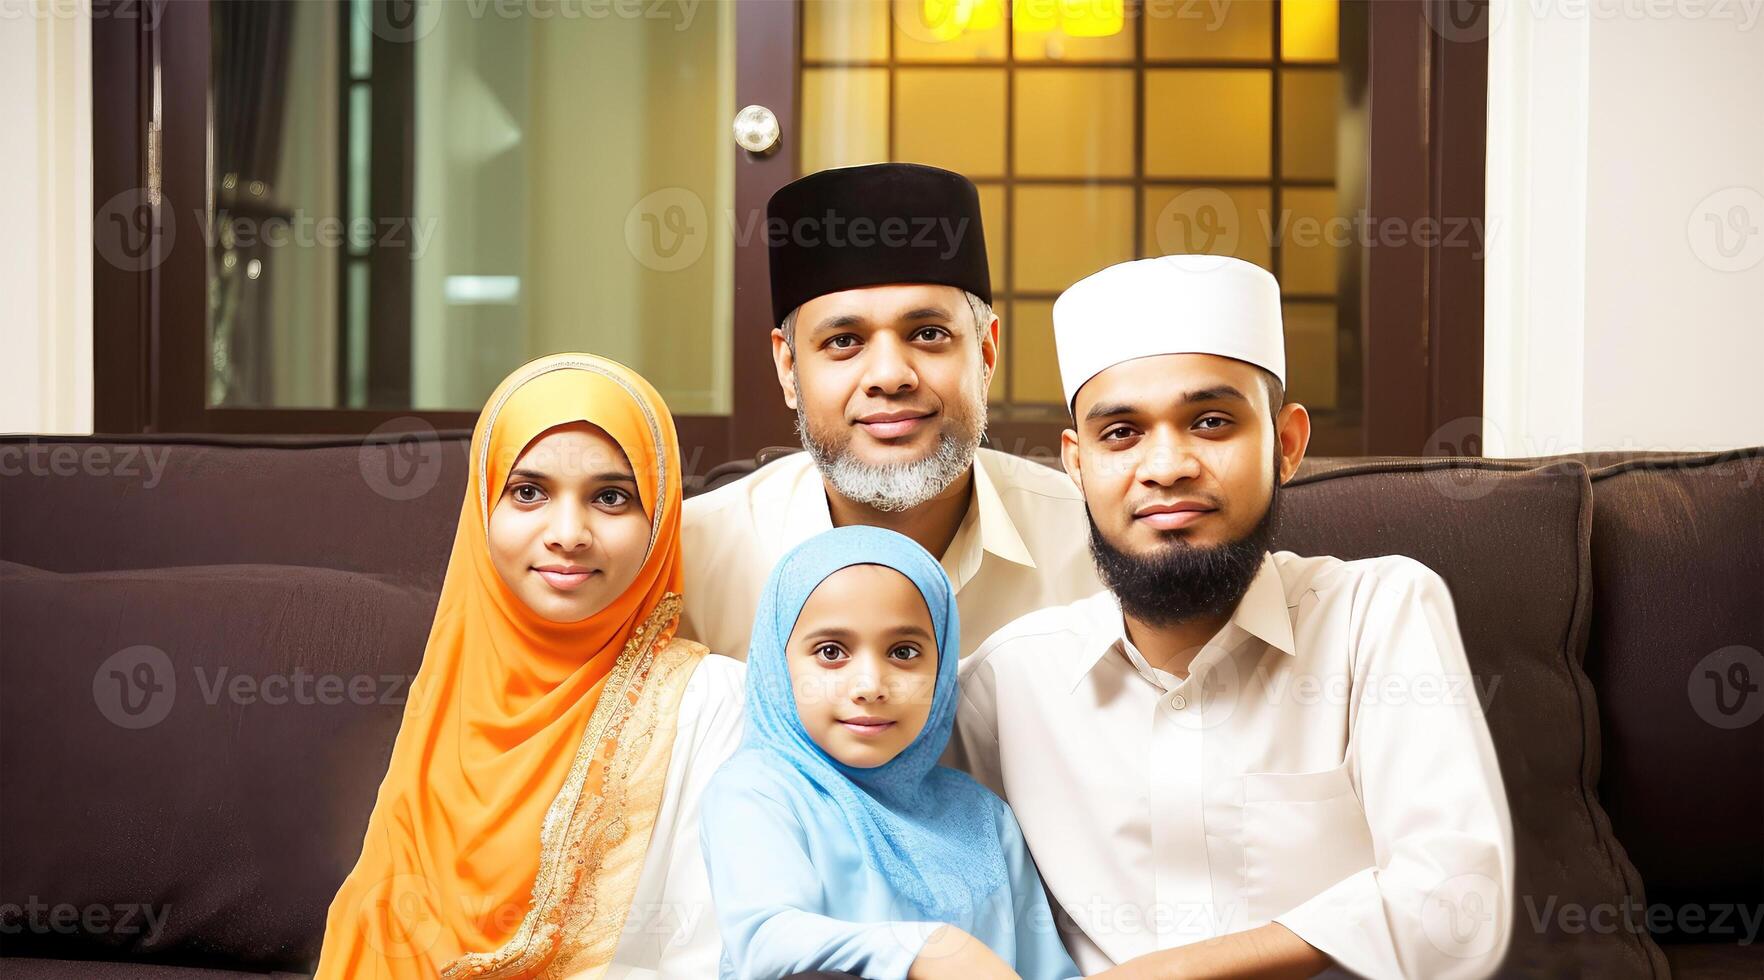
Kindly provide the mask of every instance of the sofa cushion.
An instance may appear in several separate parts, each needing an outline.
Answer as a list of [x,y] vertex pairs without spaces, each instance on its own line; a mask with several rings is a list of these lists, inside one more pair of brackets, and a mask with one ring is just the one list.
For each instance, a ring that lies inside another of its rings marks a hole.
[[1664,936],[1690,942],[1730,942],[1747,937],[1734,909],[1764,916],[1764,448],[1703,455],[1625,460],[1593,471],[1595,597],[1587,669],[1598,691],[1603,717],[1605,766],[1600,791],[1615,828],[1648,884],[1650,924]]
[[23,957],[9,957],[4,960],[4,974],[11,980],[308,980],[308,974],[244,972],[230,970],[99,961],[46,959]]
[[1582,667],[1591,597],[1591,492],[1585,468],[1573,461],[1538,468],[1492,460],[1408,460],[1328,461],[1306,467],[1282,492],[1282,518],[1275,545],[1302,554],[1358,558],[1387,554],[1405,554],[1440,572],[1451,590],[1465,646],[1500,762],[1516,838],[1516,927],[1502,974],[1542,976],[1663,977],[1665,959],[1645,934],[1596,932],[1577,926],[1572,909],[1640,903],[1643,885],[1598,802],[1599,722],[1592,687]]
[[[309,970],[315,961],[327,906],[356,856],[432,619],[437,595],[359,573],[289,566],[241,565],[69,574],[0,562],[0,619],[6,627],[0,652],[0,712],[8,733],[0,743],[5,805],[0,811],[0,910],[8,955],[123,960],[255,970]],[[56,917],[98,915],[101,927],[59,931]]]
[[1728,942],[1691,944],[1687,942],[1663,945],[1674,980],[1753,980],[1764,975],[1764,946],[1751,940],[1741,944]]
[[371,438],[141,437],[124,441],[77,437],[0,438],[0,559],[56,571],[75,572],[237,563],[296,565],[380,574],[438,590],[464,496],[468,434],[431,432]]

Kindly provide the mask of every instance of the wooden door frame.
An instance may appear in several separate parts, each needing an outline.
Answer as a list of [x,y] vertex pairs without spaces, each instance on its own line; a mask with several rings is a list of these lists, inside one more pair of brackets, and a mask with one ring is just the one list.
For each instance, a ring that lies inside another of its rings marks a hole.
[[[1317,443],[1325,452],[1406,455],[1472,451],[1481,428],[1483,273],[1480,249],[1416,243],[1414,229],[1483,218],[1487,58],[1486,0],[1343,0],[1343,18],[1360,18],[1366,50],[1342,52],[1343,114],[1355,115],[1368,140],[1365,174],[1341,180],[1341,212],[1409,229],[1408,243],[1349,249],[1339,292],[1362,322],[1363,420],[1357,445]],[[93,16],[94,363],[97,432],[337,432],[470,427],[477,412],[211,408],[206,405],[207,251],[192,216],[208,206],[209,0],[96,0],[104,16]],[[799,142],[799,3],[753,2],[737,4],[736,106],[765,105],[779,118],[784,149],[763,158],[737,149],[735,173],[732,415],[676,417],[683,450],[701,468],[796,441],[792,417],[779,396],[770,351],[771,316],[763,217],[766,199],[796,174]],[[998,421],[988,432],[992,444],[1006,450],[1057,445],[1058,424]],[[119,211],[142,205],[160,210],[139,241],[118,241],[130,232]],[[112,260],[122,246],[160,260],[147,264]]]
[[[1366,179],[1361,186],[1366,213],[1378,226],[1404,230],[1404,242],[1353,249],[1363,266],[1349,285],[1364,308],[1364,453],[1370,455],[1480,455],[1483,372],[1487,53],[1488,0],[1348,0],[1343,15],[1365,19],[1369,47],[1361,76],[1342,79],[1349,110],[1361,116],[1368,138]],[[1436,229],[1440,244],[1429,247],[1415,241],[1426,228]]]

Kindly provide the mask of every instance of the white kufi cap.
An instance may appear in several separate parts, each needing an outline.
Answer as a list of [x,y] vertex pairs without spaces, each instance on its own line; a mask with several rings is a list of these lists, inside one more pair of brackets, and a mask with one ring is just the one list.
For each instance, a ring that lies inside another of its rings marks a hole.
[[1285,383],[1285,357],[1279,283],[1263,268],[1238,258],[1206,255],[1173,255],[1119,263],[1093,274],[1066,289],[1053,306],[1053,322],[1058,362],[1068,409],[1072,409],[1077,391],[1096,374],[1124,361],[1163,354],[1200,353],[1230,357],[1264,368]]

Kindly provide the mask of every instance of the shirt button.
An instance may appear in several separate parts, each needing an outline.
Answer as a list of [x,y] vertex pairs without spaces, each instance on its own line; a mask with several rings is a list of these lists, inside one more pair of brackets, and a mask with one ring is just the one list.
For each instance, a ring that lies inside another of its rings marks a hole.
[[1186,706],[1186,700],[1183,695],[1177,694],[1171,698],[1170,705],[1173,710],[1178,711],[1183,710]]

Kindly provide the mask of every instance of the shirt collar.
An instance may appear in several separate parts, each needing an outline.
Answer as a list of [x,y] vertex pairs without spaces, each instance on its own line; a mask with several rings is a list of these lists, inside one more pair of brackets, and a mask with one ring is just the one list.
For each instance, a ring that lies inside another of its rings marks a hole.
[[[1008,561],[1034,569],[1036,565],[998,491],[991,469],[993,464],[991,451],[976,450],[973,468],[974,475],[972,507],[978,511],[981,547],[986,551]],[[1043,465],[1033,462],[1028,465]]]
[[[1271,554],[1265,552],[1260,568],[1227,623],[1225,630],[1234,625],[1289,656],[1295,655],[1295,645],[1284,584]],[[1111,650],[1126,642],[1125,625],[1119,601],[1112,592],[1104,592],[1090,611],[1095,617],[1086,633],[1086,641],[1071,662],[1068,690],[1073,690]]]
[[[973,480],[968,511],[945,556],[940,556],[947,568],[954,566],[962,573],[954,576],[958,590],[972,575],[980,556],[972,551],[974,536],[970,524],[977,523],[979,549],[1033,570],[1036,565],[998,491],[987,450],[976,451],[972,468]],[[833,528],[824,477],[810,459],[793,492],[781,542],[781,551],[787,551],[811,537]]]

